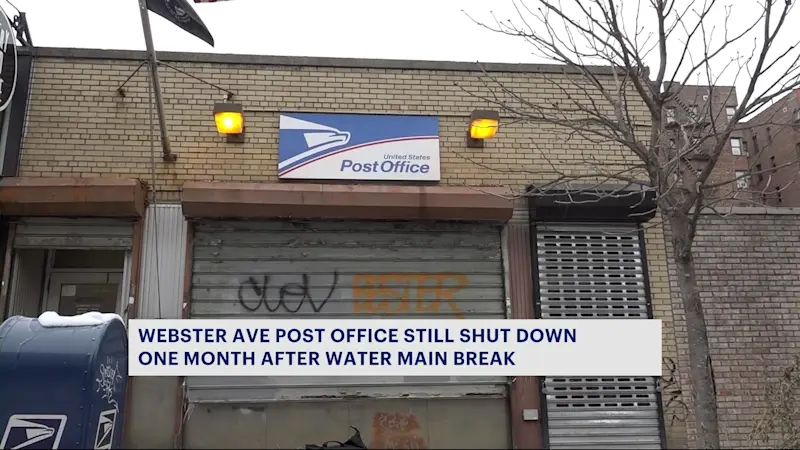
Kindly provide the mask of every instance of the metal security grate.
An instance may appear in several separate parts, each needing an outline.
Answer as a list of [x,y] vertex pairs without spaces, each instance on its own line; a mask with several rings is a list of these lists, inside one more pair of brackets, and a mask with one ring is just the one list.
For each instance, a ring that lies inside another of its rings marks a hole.
[[[539,303],[542,319],[602,319],[648,319],[647,301],[641,243],[635,226],[561,225],[542,224],[537,226],[537,264],[539,287]],[[550,449],[613,448],[661,449],[661,445],[655,379],[651,377],[613,377],[581,378],[549,377],[544,379],[544,391],[547,401],[547,425]]]
[[542,318],[554,319],[559,318],[647,318],[647,306],[642,259],[638,234],[635,228],[567,227],[550,227],[540,226],[537,235],[539,281]]
[[[501,229],[495,224],[384,222],[285,221],[200,221],[194,227],[190,318],[210,319],[376,319],[380,318],[473,319],[501,319],[505,317]],[[427,398],[500,397],[505,395],[507,378],[503,377],[318,377],[310,375],[306,377],[188,377],[187,384],[189,402],[199,403],[231,402],[235,403],[362,398]]]
[[42,217],[44,218],[25,218],[17,223],[14,241],[15,248],[48,248],[71,249],[101,248],[110,249],[131,249],[133,242],[133,234],[134,224],[133,220],[114,219],[63,218]]

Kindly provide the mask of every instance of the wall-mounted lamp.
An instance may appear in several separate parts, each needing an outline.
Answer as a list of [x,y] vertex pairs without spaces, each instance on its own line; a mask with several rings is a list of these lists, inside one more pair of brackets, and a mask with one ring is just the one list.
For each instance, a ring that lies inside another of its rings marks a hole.
[[485,140],[493,138],[497,133],[499,125],[499,112],[490,110],[476,110],[471,113],[469,128],[467,138],[467,147],[472,148],[483,148]]
[[243,108],[241,104],[227,102],[216,104],[214,108],[214,116],[216,127],[219,133],[226,136],[229,143],[244,143],[244,121]]

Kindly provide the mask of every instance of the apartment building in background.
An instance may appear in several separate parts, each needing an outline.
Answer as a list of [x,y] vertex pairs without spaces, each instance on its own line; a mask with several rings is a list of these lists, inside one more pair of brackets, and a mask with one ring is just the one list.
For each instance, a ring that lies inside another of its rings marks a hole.
[[800,205],[800,124],[800,89],[795,89],[740,125],[741,133],[744,137],[744,142],[750,149],[750,165],[752,172],[753,191],[757,196],[756,200],[768,206],[796,207]]
[[[665,130],[668,135],[666,145],[681,148],[686,138],[702,140],[698,149],[689,156],[689,161],[698,172],[708,163],[711,149],[716,143],[715,130],[722,130],[730,121],[735,113],[738,102],[735,86],[716,86],[712,89],[703,85],[685,85],[675,82],[665,84],[664,90],[677,93],[667,105],[665,113]],[[748,146],[737,128],[730,136],[709,180],[709,184],[723,184],[714,191],[714,198],[726,198],[748,202],[751,198],[751,181],[748,175]]]

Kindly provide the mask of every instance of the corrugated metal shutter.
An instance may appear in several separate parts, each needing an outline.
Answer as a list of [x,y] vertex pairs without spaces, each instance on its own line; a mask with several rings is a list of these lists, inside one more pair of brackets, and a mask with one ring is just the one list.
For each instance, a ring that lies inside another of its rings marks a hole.
[[[190,313],[192,318],[262,318],[266,317],[335,319],[340,318],[505,318],[500,226],[487,224],[360,222],[205,222],[196,225],[193,252],[193,270]],[[382,377],[327,378],[310,376],[301,378],[277,377],[241,378],[192,377],[187,382],[190,402],[263,402],[297,399],[455,397],[470,395],[500,396],[505,394],[505,378],[433,377],[394,378]]]
[[186,250],[187,224],[180,204],[152,204],[148,206],[144,231],[141,264],[141,279],[139,291],[139,309],[137,318],[144,319],[175,319],[182,318],[183,291]]
[[134,222],[129,220],[117,219],[27,218],[17,222],[14,241],[14,247],[19,248],[55,248],[70,249],[105,248],[128,249],[132,247]]
[[[648,319],[648,310],[642,244],[635,226],[536,224],[536,240],[538,264],[539,303],[542,319],[598,319],[603,318],[626,319]],[[544,379],[544,390],[547,400],[547,428],[550,449],[601,448],[661,449],[659,413],[655,377],[623,377],[596,378],[548,377]]]

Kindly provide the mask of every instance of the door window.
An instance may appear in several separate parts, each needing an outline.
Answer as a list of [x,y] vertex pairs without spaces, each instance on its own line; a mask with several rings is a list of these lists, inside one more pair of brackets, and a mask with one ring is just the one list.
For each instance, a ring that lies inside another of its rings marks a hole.
[[63,316],[68,315],[77,315],[92,311],[107,313],[116,313],[118,285],[114,284],[62,284],[59,300],[58,313]]
[[107,313],[118,313],[117,308],[119,302],[121,274],[117,273],[53,273],[50,278],[50,283],[48,295],[48,300],[45,310],[54,311],[63,316],[81,314],[92,311]]

